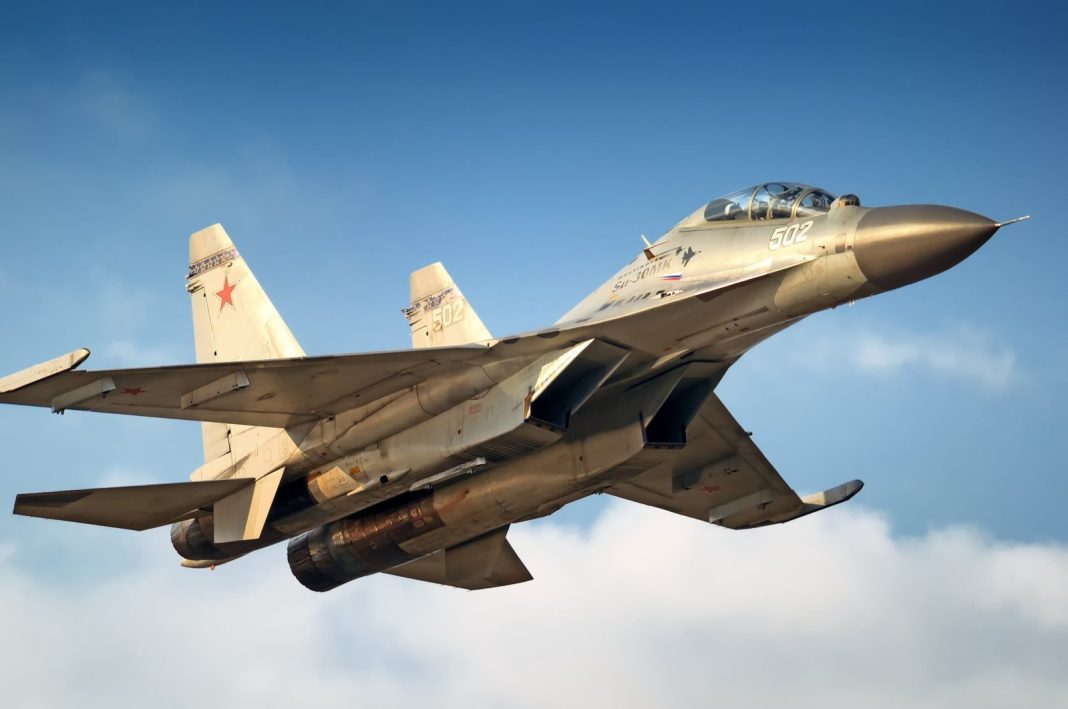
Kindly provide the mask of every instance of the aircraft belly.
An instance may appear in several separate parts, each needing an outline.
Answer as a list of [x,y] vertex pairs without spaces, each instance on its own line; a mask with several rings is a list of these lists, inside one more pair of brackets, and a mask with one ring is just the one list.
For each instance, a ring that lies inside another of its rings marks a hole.
[[560,442],[478,474],[462,478],[412,498],[402,498],[371,511],[366,515],[353,515],[302,534],[289,542],[289,558],[295,576],[310,589],[323,591],[359,577],[384,570],[458,544],[518,520],[533,516],[545,505],[583,490],[590,491],[604,485],[603,474],[643,449],[644,439],[642,424],[636,415],[633,421],[594,434]]
[[308,478],[308,491],[319,504],[343,496],[355,496],[351,503],[358,507],[363,491],[380,482],[395,494],[418,488],[421,480],[429,480],[457,466],[469,466],[475,461],[492,464],[513,459],[553,444],[565,434],[572,416],[630,353],[614,346],[591,339],[545,354],[491,388],[364,448],[312,470]]
[[603,474],[641,451],[644,444],[642,425],[637,421],[631,425],[572,441],[565,441],[434,491],[434,506],[443,523],[442,527],[416,536],[402,546],[416,557],[449,546],[503,525],[535,515],[539,508],[584,490],[591,491],[604,484],[600,478]]

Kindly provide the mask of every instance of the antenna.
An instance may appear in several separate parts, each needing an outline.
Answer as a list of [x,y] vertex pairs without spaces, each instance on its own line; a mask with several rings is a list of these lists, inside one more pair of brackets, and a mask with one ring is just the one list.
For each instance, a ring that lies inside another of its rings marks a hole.
[[996,223],[995,226],[999,228],[1016,223],[1028,220],[1032,217],[1029,215],[1019,217],[1015,218],[1005,221]]
[[649,260],[653,260],[655,256],[652,251],[652,244],[648,240],[644,234],[640,234],[641,238],[645,245],[643,251],[648,261]]

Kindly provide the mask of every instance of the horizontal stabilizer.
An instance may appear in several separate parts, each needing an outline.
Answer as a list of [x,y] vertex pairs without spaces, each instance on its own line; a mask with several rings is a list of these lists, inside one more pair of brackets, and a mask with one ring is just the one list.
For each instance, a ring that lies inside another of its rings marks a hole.
[[430,555],[387,571],[388,574],[471,590],[477,590],[505,586],[532,580],[532,576],[506,539],[507,526],[473,540]]
[[13,512],[20,515],[136,530],[144,530],[191,518],[198,512],[209,507],[215,502],[253,483],[251,478],[158,484],[21,494],[17,495]]

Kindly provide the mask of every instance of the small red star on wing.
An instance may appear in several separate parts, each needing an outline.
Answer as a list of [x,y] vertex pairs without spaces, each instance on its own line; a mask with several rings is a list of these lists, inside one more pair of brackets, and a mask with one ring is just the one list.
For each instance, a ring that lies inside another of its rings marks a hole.
[[228,279],[228,275],[224,275],[224,284],[223,289],[215,293],[220,299],[220,313],[227,303],[232,307],[235,307],[232,297],[232,293],[238,284],[229,284]]
[[134,396],[136,396],[146,392],[146,391],[143,387],[137,386],[139,387],[122,387],[123,394]]

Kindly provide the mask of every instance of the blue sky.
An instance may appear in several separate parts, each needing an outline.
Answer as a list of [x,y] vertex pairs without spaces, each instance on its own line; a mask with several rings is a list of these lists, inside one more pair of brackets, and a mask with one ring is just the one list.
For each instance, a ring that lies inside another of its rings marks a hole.
[[[1060,550],[1068,539],[1063,408],[1068,396],[1063,219],[1068,53],[1062,36],[1067,14],[1058,3],[733,4],[723,5],[488,3],[320,3],[313,6],[189,3],[165,9],[132,3],[32,5],[0,2],[0,317],[0,371],[12,371],[80,346],[93,348],[92,368],[192,361],[191,322],[183,286],[189,233],[221,220],[307,351],[313,354],[407,347],[407,275],[428,262],[443,260],[494,335],[523,331],[550,323],[637,253],[640,233],[655,237],[703,201],[765,179],[796,180],[859,195],[866,205],[940,202],[1002,219],[1030,213],[1033,221],[1007,229],[961,266],[927,282],[811,318],[754,350],[728,375],[719,392],[787,480],[805,493],[860,476],[869,486],[852,504],[886,522],[888,544],[930,539],[947,529],[968,528],[988,545],[1017,544]],[[194,424],[5,408],[0,411],[7,471],[0,479],[0,497],[11,500],[17,492],[184,479],[200,462],[199,432]],[[157,550],[149,568],[177,575],[165,534],[132,535],[0,516],[0,537],[12,575],[46,589],[74,578],[91,586],[120,573],[146,536]],[[565,509],[552,524],[594,531],[609,508],[600,499]]]

